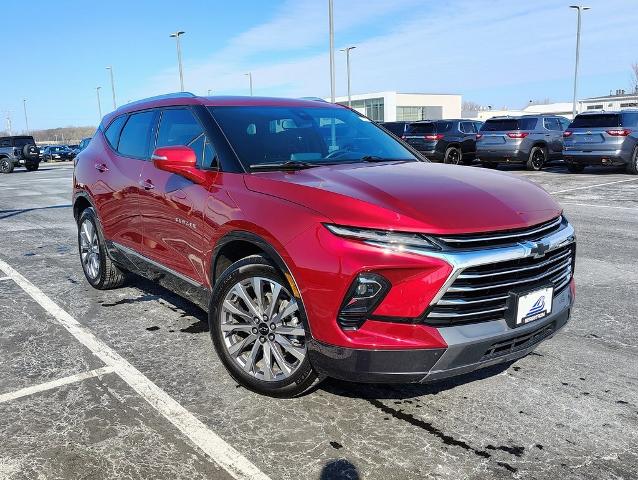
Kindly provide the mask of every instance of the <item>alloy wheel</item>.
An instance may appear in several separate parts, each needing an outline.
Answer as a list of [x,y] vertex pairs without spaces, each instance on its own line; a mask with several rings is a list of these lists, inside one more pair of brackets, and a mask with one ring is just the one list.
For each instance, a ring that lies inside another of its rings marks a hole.
[[545,162],[545,155],[542,149],[537,149],[534,153],[532,157],[532,163],[535,168],[538,169],[542,168],[542,167]]
[[283,380],[293,375],[303,362],[307,353],[305,331],[301,318],[297,301],[284,286],[272,279],[261,277],[251,277],[238,282],[230,288],[223,301],[220,311],[221,330],[223,338],[223,343],[229,355],[239,366],[245,372],[259,380],[268,381],[276,381]]
[[454,164],[459,164],[460,160],[460,157],[459,150],[458,150],[454,148],[448,152],[447,158],[447,162],[445,163]]
[[100,256],[99,241],[97,233],[93,224],[90,220],[86,219],[81,225],[80,230],[80,251],[82,263],[86,274],[93,280],[99,276],[100,270]]

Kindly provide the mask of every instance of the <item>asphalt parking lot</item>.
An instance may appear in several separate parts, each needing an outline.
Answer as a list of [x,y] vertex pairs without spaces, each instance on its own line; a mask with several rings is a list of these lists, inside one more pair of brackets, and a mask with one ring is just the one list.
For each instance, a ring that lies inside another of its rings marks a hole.
[[136,279],[126,289],[95,291],[85,281],[76,250],[76,232],[70,201],[72,166],[68,164],[42,165],[38,172],[17,171],[0,177],[0,464],[1,479],[213,478],[333,479],[485,479],[524,478],[547,479],[638,479],[638,334],[635,302],[638,295],[638,179],[617,170],[592,170],[575,176],[559,165],[542,172],[511,170],[540,184],[562,203],[578,234],[577,299],[570,324],[555,337],[515,364],[425,386],[370,386],[328,380],[303,398],[288,400],[266,398],[237,387],[213,353],[203,310],[146,280]]

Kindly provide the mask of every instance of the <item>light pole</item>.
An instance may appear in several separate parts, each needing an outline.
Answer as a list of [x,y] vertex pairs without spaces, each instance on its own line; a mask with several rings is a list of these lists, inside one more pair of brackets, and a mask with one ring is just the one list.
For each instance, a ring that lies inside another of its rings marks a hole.
[[27,100],[25,97],[23,100],[23,105],[25,121],[26,131],[27,135],[28,135],[30,130],[29,129],[28,119],[27,112],[26,104]]
[[97,99],[99,118],[100,123],[102,119],[101,101],[100,98],[100,89],[103,87],[99,86],[97,87],[96,88]]
[[351,107],[351,84],[350,55],[350,51],[356,48],[356,46],[350,46],[340,50],[346,53],[346,57],[347,79],[347,87],[348,103],[348,107]]
[[573,96],[573,100],[572,111],[574,118],[577,113],[577,82],[578,78],[579,58],[580,43],[581,21],[581,15],[582,11],[588,10],[591,8],[580,5],[572,5],[569,7],[577,10],[577,32],[576,47],[575,70],[574,75]]
[[212,89],[208,89],[207,92],[207,96],[210,96],[211,95]]
[[171,34],[170,33],[170,37],[176,39],[177,51],[179,71],[180,81],[180,86],[182,93],[184,90],[184,82],[183,77],[182,58],[181,53],[180,36],[186,32],[182,31],[178,31]]
[[114,80],[113,66],[107,66],[106,69],[109,70],[110,74],[111,87],[112,93],[113,106],[114,110],[117,108]]
[[12,127],[11,112],[9,111],[7,111],[7,115],[6,117],[9,136],[12,136]]
[[244,75],[248,76],[249,80],[250,96],[253,96],[253,85],[252,76],[252,72],[249,72],[244,74]]
[[330,76],[331,98],[331,102],[335,104],[335,83],[334,60],[334,33],[333,10],[333,0],[328,0],[329,20],[329,37],[330,59]]

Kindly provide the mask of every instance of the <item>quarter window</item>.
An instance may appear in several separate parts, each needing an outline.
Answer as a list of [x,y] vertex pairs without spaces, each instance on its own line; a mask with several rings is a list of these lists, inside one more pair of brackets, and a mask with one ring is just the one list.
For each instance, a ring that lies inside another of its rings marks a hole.
[[558,131],[562,130],[560,123],[557,118],[544,118],[543,121],[544,121],[544,125],[546,129],[554,131]]
[[463,133],[476,133],[475,126],[473,122],[461,122],[460,126],[462,127],[460,128]]
[[125,156],[140,158],[148,158],[149,154],[149,142],[154,119],[155,117],[155,111],[148,111],[130,115],[121,133],[118,145],[118,152]]

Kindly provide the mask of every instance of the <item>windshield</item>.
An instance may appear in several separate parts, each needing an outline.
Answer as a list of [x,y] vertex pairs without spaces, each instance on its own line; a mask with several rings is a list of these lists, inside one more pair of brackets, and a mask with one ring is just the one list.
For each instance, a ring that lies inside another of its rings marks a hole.
[[349,163],[368,160],[372,158],[376,160],[406,160],[417,161],[416,157],[397,140],[367,119],[345,108],[323,107],[239,106],[225,107],[209,107],[211,111],[242,163],[247,169],[254,165],[277,164],[287,162],[303,162],[311,165]]
[[589,128],[612,127],[616,127],[620,126],[620,115],[616,114],[588,114],[584,115],[577,115],[571,124],[569,128]]

